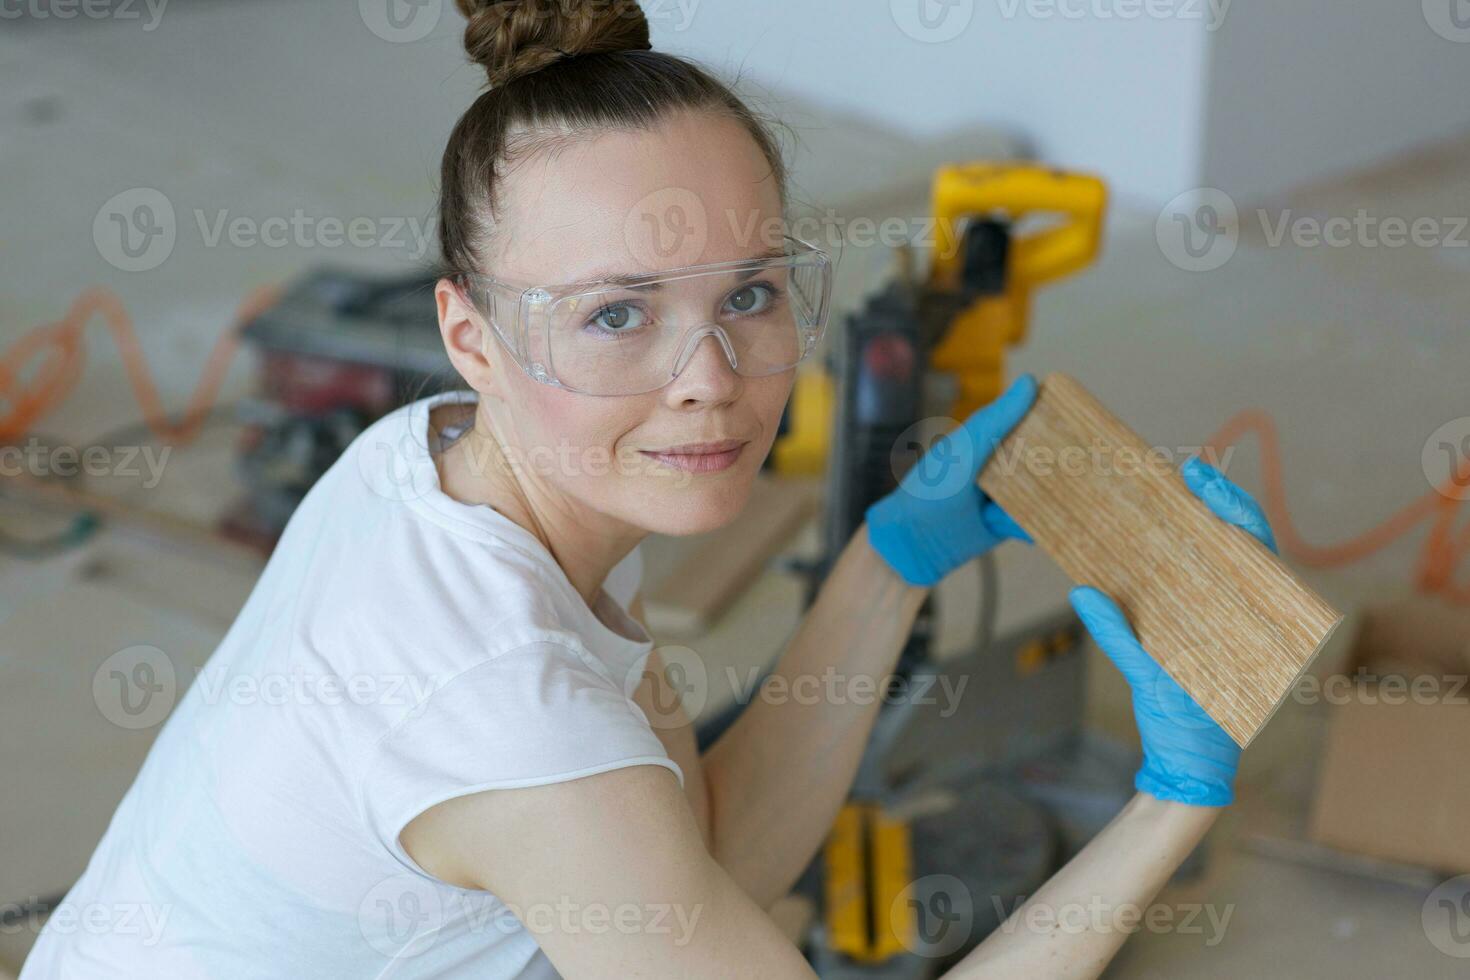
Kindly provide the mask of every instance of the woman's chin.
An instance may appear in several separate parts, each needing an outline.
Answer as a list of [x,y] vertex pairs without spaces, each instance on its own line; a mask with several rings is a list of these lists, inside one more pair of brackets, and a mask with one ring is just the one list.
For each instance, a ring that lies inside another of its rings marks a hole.
[[752,477],[741,478],[732,472],[731,477],[712,480],[696,476],[685,485],[667,485],[655,488],[644,500],[640,514],[650,532],[672,536],[685,536],[706,533],[728,525],[740,515],[750,498]]

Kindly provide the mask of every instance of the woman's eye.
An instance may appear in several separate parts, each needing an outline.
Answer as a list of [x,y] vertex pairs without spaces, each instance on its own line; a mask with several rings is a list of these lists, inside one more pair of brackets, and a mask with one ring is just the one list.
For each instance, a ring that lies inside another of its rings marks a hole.
[[770,304],[774,297],[774,290],[770,286],[763,284],[754,284],[740,289],[731,295],[728,301],[735,313],[748,314],[760,312]]
[[641,310],[624,304],[603,307],[592,319],[592,323],[611,332],[625,332],[641,326],[643,322],[643,315]]

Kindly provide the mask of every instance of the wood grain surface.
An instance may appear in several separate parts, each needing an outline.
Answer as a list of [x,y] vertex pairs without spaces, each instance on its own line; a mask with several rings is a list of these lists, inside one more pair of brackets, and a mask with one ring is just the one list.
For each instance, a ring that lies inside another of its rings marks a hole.
[[1076,582],[1100,588],[1119,604],[1145,649],[1240,746],[1249,745],[1343,618],[1254,537],[1216,517],[1183,483],[1171,452],[1154,449],[1106,409],[1072,377],[1057,372],[1044,378],[1034,407],[988,461],[978,482]]

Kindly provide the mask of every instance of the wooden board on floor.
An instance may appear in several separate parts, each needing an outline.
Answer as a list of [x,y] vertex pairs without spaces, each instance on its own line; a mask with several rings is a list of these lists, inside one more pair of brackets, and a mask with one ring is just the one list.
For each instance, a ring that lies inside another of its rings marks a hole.
[[1069,375],[1053,374],[1044,379],[1035,406],[997,450],[980,475],[980,484],[1077,583],[1094,586],[1116,599],[1149,654],[1242,746],[1250,744],[1343,617],[1252,536],[1221,521],[1187,488],[1168,454],[1155,452]]
[[682,556],[669,572],[663,575],[642,593],[647,626],[655,635],[681,637],[700,633],[710,628],[762,570],[768,560],[788,545],[803,522],[813,514],[820,492],[820,481],[812,478],[778,477],[760,474],[754,482],[750,499],[741,514],[731,523],[714,531],[680,540]]

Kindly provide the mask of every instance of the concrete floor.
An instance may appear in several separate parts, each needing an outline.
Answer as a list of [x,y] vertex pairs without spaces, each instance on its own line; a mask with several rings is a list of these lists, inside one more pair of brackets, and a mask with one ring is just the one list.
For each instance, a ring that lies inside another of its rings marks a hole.
[[[202,247],[193,214],[364,216],[421,220],[429,214],[442,139],[479,80],[463,67],[452,17],[421,42],[388,44],[367,32],[352,5],[195,2],[173,6],[155,31],[120,22],[13,24],[0,35],[0,214],[0,344],[60,315],[86,286],[113,289],[132,315],[165,406],[184,406],[213,342],[251,288],[283,281],[317,260],[404,269],[419,262],[414,246],[362,249]],[[1248,208],[1238,252],[1219,270],[1190,274],[1168,263],[1155,237],[1155,212],[1116,207],[1110,215],[1106,248],[1099,266],[1036,297],[1031,335],[1013,359],[1014,370],[1071,371],[1158,446],[1193,446],[1243,407],[1265,407],[1280,423],[1291,511],[1309,541],[1339,542],[1428,490],[1420,449],[1440,424],[1469,414],[1460,372],[1470,361],[1470,248],[1271,247]],[[99,717],[89,691],[92,671],[110,652],[142,642],[165,649],[186,672],[206,657],[249,591],[256,567],[107,529],[82,549],[39,563],[0,559],[0,713],[8,783],[0,797],[0,903],[64,889],[80,870],[148,744],[149,732],[124,732]],[[1162,897],[1232,909],[1224,941],[1186,932],[1135,935],[1108,975],[1123,978],[1460,976],[1464,967],[1428,942],[1419,915],[1429,885],[1376,881],[1262,856],[1249,845],[1256,835],[1299,839],[1311,796],[1323,714],[1289,702],[1246,756],[1239,801],[1216,831],[1209,874]],[[924,178],[938,160],[1004,155],[1012,146],[1002,135],[977,133],[925,147],[787,102],[780,109],[805,129],[796,174],[807,198],[845,203],[846,214],[922,215]],[[1470,207],[1470,140],[1393,168],[1262,203],[1269,214],[1429,216],[1447,220]],[[144,274],[109,266],[92,240],[93,219],[111,195],[138,186],[163,190],[180,216],[179,244],[167,262]],[[799,615],[800,589],[791,577],[763,575],[710,634],[687,642],[713,663],[761,664],[777,650]],[[229,492],[232,431],[221,427],[175,455],[157,488],[113,487],[138,505],[207,522]],[[85,369],[72,397],[43,421],[46,433],[83,441],[138,413],[108,331],[93,323]],[[1349,569],[1306,570],[1309,580],[1341,608],[1405,589],[1423,534],[1419,532]],[[1066,581],[1036,552],[1004,549],[1002,630],[1060,605]],[[1108,663],[1093,655],[1091,723],[1131,738],[1126,688]],[[959,573],[941,591],[942,645],[960,643],[973,626],[973,581]],[[892,257],[876,249],[847,250],[838,293],[847,306],[879,283]],[[0,497],[0,526],[30,535],[57,528],[59,519]],[[1231,478],[1259,491],[1258,447],[1247,443],[1229,464]],[[0,929],[0,963],[17,964],[31,940],[26,929]],[[225,403],[249,391],[253,361],[239,356],[224,382]],[[666,566],[677,545],[651,543],[650,571]]]

